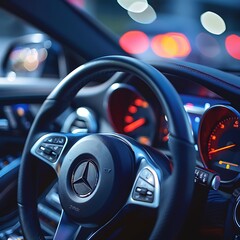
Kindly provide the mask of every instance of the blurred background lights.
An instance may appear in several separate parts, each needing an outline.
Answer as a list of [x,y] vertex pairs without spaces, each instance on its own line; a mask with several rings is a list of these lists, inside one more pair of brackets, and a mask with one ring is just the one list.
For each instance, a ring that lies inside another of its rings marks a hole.
[[77,7],[82,8],[85,6],[85,0],[68,0],[66,1],[73,5]]
[[240,60],[240,36],[233,34],[231,35],[230,35],[226,38],[225,45],[226,49],[229,54],[229,55],[238,60]]
[[23,65],[25,69],[29,71],[33,71],[36,70],[39,64],[38,57],[38,53],[36,49],[29,49],[27,53],[26,52],[26,57],[25,57]]
[[157,17],[155,10],[149,5],[148,6],[144,11],[138,13],[136,12],[128,11],[128,15],[135,21],[142,24],[149,24],[155,21]]
[[196,45],[202,55],[203,55],[210,58],[216,57],[220,52],[220,46],[217,41],[214,37],[207,33],[201,33],[197,35],[196,40]]
[[140,13],[144,11],[148,8],[148,4],[147,0],[117,0],[117,1],[121,7],[122,7],[128,11],[136,13]]
[[34,48],[24,47],[26,48],[13,49],[13,50],[10,55],[10,59],[13,70],[14,71],[27,71],[31,72],[36,70],[43,61],[45,61],[48,55],[48,53],[46,49],[44,48]]
[[206,11],[208,12],[203,13],[200,18],[201,23],[204,28],[209,32],[213,34],[218,35],[222,34],[226,29],[226,25],[222,17],[215,13],[210,11]]
[[7,80],[11,82],[15,80],[16,78],[16,73],[12,71],[10,71],[7,75]]
[[122,35],[119,41],[120,46],[127,52],[131,54],[140,54],[145,52],[149,47],[149,39],[147,35],[143,32],[139,31],[129,31]]
[[151,47],[155,54],[161,57],[170,58],[181,58],[186,57],[190,54],[191,50],[191,47],[188,39],[184,34],[175,32],[171,32],[169,33],[156,35],[152,40]]
[[195,117],[194,121],[197,123],[201,122],[200,121],[200,117]]
[[205,103],[204,108],[204,110],[206,110],[211,107],[210,103]]

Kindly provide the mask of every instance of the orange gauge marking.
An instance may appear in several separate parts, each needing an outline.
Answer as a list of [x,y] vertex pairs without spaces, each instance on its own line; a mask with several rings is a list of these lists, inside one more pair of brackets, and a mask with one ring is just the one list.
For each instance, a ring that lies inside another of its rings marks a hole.
[[142,136],[138,138],[138,140],[141,144],[150,145],[150,141],[148,137]]
[[169,139],[169,135],[167,135],[162,138],[163,142],[167,142]]
[[149,103],[139,98],[137,98],[134,102],[135,105],[139,107],[147,108],[149,105],[147,104]]
[[136,106],[142,106],[142,104],[143,100],[142,100],[138,98],[138,99],[135,100],[134,103]]
[[130,106],[128,109],[129,112],[133,114],[135,114],[137,111],[137,107],[133,106]]
[[239,126],[239,121],[237,119],[234,123],[233,127],[236,128],[240,127]]
[[164,127],[163,132],[166,136],[167,135],[169,131],[167,130],[169,129],[165,128]]
[[129,116],[126,116],[124,119],[125,123],[129,123],[133,122],[134,118],[133,120],[133,117]]
[[145,124],[146,120],[145,118],[141,118],[131,123],[124,127],[124,129],[123,129],[125,133],[128,133],[133,131]]
[[220,126],[221,129],[224,129],[225,127],[224,123],[223,125],[222,123]]
[[214,135],[212,135],[211,139],[214,140],[216,140],[216,136]]
[[210,154],[225,150],[232,148],[236,146],[236,144],[232,144],[230,145],[216,149],[211,150],[209,153]]
[[149,106],[148,102],[144,101],[143,100],[142,106],[143,108],[147,108]]
[[240,166],[238,164],[234,164],[234,163],[227,162],[220,160],[219,163],[220,165],[225,164],[226,165],[226,169],[230,169],[230,166],[236,167]]

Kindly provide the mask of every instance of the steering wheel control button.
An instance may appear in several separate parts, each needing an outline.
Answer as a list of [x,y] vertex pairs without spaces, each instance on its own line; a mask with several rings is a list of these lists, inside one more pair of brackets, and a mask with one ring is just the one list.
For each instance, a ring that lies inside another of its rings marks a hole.
[[42,143],[38,149],[37,149],[36,153],[39,155],[52,162],[56,161],[61,152],[61,151],[63,147],[57,145],[51,144]]
[[150,170],[149,170],[145,168],[141,171],[137,180],[135,186],[132,197],[133,197],[134,200],[139,201],[145,202],[152,203],[154,199],[154,189],[155,191],[154,182],[154,177]]
[[51,155],[52,151],[51,148],[47,147],[45,147],[45,148],[41,146],[43,148],[44,148],[43,152],[48,155]]
[[73,173],[72,178],[71,184],[74,191],[79,197],[83,198],[88,196],[91,194],[92,194],[96,187],[98,182],[98,175],[99,177],[97,166],[90,160],[86,160],[78,165]]
[[58,136],[55,136],[51,137],[47,137],[44,141],[44,142],[49,143],[57,144],[62,145],[64,145],[66,141],[66,139],[67,138]]
[[152,173],[149,171],[151,170],[145,169],[144,168],[140,174],[141,179],[142,178],[149,183],[154,186],[154,177]]
[[57,161],[63,149],[64,145],[66,142],[66,137],[62,136],[58,136],[52,135],[54,136],[49,136],[44,138],[43,141],[41,138],[34,146],[32,152],[38,156],[39,156],[45,160],[49,161],[53,163]]
[[143,188],[138,187],[136,188],[136,192],[137,192],[142,195],[147,195],[148,189],[147,188]]
[[153,191],[151,191],[145,188],[137,187],[133,193],[133,199],[137,201],[140,201],[145,202],[152,203],[154,199],[154,196]]

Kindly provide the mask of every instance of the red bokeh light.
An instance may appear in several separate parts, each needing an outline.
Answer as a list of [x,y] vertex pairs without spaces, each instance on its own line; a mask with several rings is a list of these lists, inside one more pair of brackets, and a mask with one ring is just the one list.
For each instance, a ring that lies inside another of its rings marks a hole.
[[140,31],[129,31],[122,35],[119,41],[120,46],[127,52],[131,54],[140,54],[145,52],[149,47],[149,40],[148,36],[144,33]]
[[230,35],[226,38],[225,45],[226,49],[229,54],[229,55],[238,60],[240,60],[240,36],[233,34],[231,35]]

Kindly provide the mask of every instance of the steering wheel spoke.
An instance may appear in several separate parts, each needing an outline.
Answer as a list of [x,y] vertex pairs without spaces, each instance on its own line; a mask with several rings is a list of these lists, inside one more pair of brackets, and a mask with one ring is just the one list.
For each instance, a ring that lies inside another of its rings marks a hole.
[[160,171],[155,170],[155,168],[145,159],[147,158],[143,158],[141,161],[137,176],[136,177],[133,187],[129,196],[128,203],[126,204],[133,204],[145,207],[153,208],[157,208],[159,206],[160,202],[160,186],[159,179],[161,179],[161,175]]
[[90,236],[97,228],[95,225],[82,225],[78,223],[75,222],[66,215],[64,211],[62,211],[61,217],[56,231],[53,239],[55,240],[64,239],[88,239]]
[[54,133],[49,133],[42,136],[42,137],[38,139],[31,149],[31,154],[38,158],[37,159],[42,161],[54,169],[58,176],[62,163],[66,150],[70,148],[75,142],[85,136],[87,135],[85,134],[76,134]]

